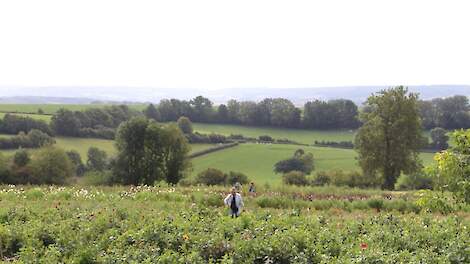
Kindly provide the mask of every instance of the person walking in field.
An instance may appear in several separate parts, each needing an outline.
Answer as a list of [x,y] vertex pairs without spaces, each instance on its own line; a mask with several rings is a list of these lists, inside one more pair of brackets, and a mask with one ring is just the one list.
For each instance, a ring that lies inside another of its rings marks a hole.
[[230,208],[230,214],[232,218],[237,217],[239,216],[244,205],[241,195],[237,192],[235,187],[232,187],[231,192],[224,200],[224,204]]
[[248,191],[250,195],[250,196],[255,197],[256,195],[256,190],[255,186],[253,182],[251,182],[249,187],[249,191]]

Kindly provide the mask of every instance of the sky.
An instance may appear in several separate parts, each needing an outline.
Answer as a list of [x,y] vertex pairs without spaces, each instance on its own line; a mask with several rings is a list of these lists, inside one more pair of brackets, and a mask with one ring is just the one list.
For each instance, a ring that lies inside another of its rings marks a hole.
[[222,1],[151,1],[87,0],[0,1],[0,87],[65,86],[106,86],[215,89],[236,88],[292,88],[362,85],[395,85],[470,84],[470,1],[399,0],[389,1],[372,0],[280,1]]

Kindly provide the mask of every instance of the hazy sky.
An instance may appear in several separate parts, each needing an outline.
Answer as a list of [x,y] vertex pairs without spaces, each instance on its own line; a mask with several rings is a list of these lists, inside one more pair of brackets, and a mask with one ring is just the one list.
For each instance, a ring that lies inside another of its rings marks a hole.
[[0,1],[0,86],[59,86],[64,85],[87,86],[141,86],[215,89],[241,87],[298,87],[364,85],[470,84],[470,1],[430,1],[329,0],[321,1],[254,1],[194,1],[137,1],[101,0],[57,1],[37,0],[27,1]]

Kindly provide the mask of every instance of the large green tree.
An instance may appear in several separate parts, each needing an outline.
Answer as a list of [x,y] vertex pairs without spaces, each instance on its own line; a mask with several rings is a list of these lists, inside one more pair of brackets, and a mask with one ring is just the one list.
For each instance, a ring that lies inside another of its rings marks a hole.
[[182,178],[188,165],[187,155],[189,151],[189,145],[184,135],[179,128],[175,125],[162,126],[153,121],[150,121],[144,118],[134,118],[120,125],[117,134],[116,141],[118,152],[118,157],[114,165],[114,172],[119,179],[125,184],[145,184],[149,185],[153,184],[157,181],[163,180],[175,184]]
[[388,189],[393,189],[396,181],[401,173],[410,173],[418,171],[422,166],[419,157],[419,150],[423,145],[423,140],[421,124],[418,107],[418,95],[413,93],[408,93],[408,89],[402,86],[387,89],[370,96],[365,103],[365,107],[360,116],[363,125],[358,131],[355,141],[359,164],[366,175],[373,177],[383,177],[383,188]]

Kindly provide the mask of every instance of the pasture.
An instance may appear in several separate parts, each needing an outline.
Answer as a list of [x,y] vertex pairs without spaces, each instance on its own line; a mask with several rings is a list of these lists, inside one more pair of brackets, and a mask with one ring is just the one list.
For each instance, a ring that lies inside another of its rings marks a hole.
[[281,139],[285,138],[304,144],[313,144],[315,140],[322,141],[320,140],[329,141],[353,141],[354,139],[355,131],[351,130],[317,130],[293,129],[270,127],[253,127],[236,125],[220,124],[212,124],[194,123],[193,126],[195,131],[206,134],[214,133],[228,136],[231,134],[241,134],[246,137],[252,137],[257,138],[262,135],[268,135],[276,139]]
[[[291,145],[275,144],[258,144],[246,143],[238,146],[195,158],[192,161],[193,166],[192,177],[194,177],[200,172],[208,168],[216,168],[225,172],[234,171],[245,173],[251,179],[261,184],[267,183],[276,185],[281,183],[281,175],[273,173],[273,167],[276,162],[291,157],[297,148],[303,148],[306,152],[310,152],[314,155],[315,165],[315,171],[342,170],[348,171],[353,170],[360,170],[355,160],[356,154],[354,150],[323,147],[307,147]],[[431,164],[434,154],[430,153],[422,153],[421,157],[425,165]]]

